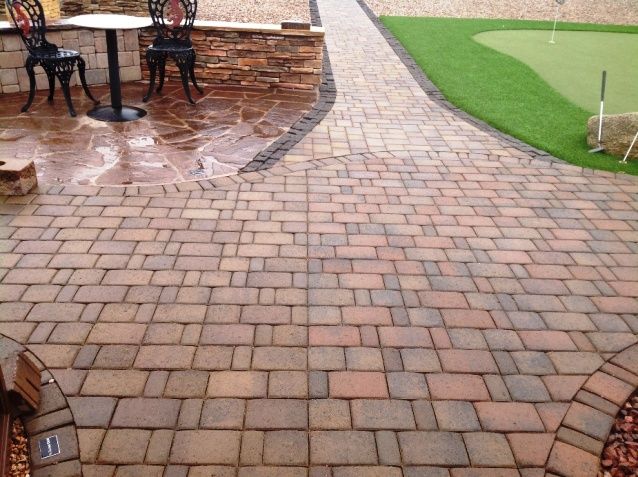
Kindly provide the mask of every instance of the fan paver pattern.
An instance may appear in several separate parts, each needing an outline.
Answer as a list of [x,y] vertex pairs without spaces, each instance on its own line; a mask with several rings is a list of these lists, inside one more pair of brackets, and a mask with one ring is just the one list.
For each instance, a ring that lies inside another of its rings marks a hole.
[[[362,138],[380,136],[383,148],[417,150],[367,153],[282,165],[260,173],[161,187],[109,188],[55,185],[23,198],[3,199],[0,331],[23,343],[47,365],[68,397],[76,423],[84,476],[444,477],[491,476],[596,475],[599,455],[618,408],[638,385],[638,181],[527,158],[428,101],[354,1],[319,0],[328,37],[351,41],[328,42],[341,100],[326,119],[330,154],[377,148],[350,137],[351,123],[343,125],[344,136],[330,136],[341,121],[360,121]],[[346,66],[362,45],[375,54],[365,67],[386,69],[388,77],[366,78],[364,64],[350,62],[351,83],[342,81]],[[310,154],[321,141],[323,123],[299,147]],[[367,83],[371,92],[366,101],[381,112],[376,117],[360,102]],[[404,127],[409,118],[414,113],[414,130]],[[406,134],[424,143],[404,142]],[[431,116],[431,132],[423,134]]]

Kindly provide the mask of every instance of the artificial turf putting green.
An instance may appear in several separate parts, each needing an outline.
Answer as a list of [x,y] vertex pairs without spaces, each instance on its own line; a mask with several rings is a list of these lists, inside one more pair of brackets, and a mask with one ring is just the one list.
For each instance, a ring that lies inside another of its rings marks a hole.
[[503,30],[482,32],[474,36],[475,41],[518,59],[529,66],[546,82],[570,101],[588,111],[597,114],[599,109],[601,74],[602,70],[607,70],[607,82],[605,102],[605,112],[611,114],[638,111],[638,34],[580,31],[560,31],[556,36],[554,45],[548,41],[551,37],[547,30]]
[[[586,142],[586,122],[592,113],[572,102],[552,87],[529,66],[513,57],[479,43],[472,38],[480,32],[502,30],[551,30],[552,22],[501,20],[395,17],[381,17],[382,21],[403,45],[428,76],[451,102],[474,116],[507,133],[569,162],[580,166],[638,175],[638,160],[621,165],[618,158],[603,154],[589,154]],[[597,31],[638,34],[638,26],[621,26],[559,23],[557,46],[566,31]],[[594,97],[599,96],[600,74],[599,70],[593,82],[595,86]],[[630,85],[638,89],[638,71],[634,68]],[[635,58],[627,55],[622,62],[635,62]],[[546,31],[547,41],[551,32]]]

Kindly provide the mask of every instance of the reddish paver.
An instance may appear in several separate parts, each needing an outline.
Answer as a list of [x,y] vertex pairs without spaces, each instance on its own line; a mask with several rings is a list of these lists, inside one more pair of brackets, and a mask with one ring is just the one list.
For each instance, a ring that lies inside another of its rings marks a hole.
[[27,197],[0,199],[0,242],[7,271],[0,274],[0,331],[27,345],[51,371],[68,398],[77,424],[85,475],[387,476],[459,476],[538,475],[594,475],[608,426],[627,393],[638,384],[635,257],[638,184],[633,179],[535,160],[453,115],[425,95],[354,1],[318,0],[339,92],[333,112],[278,165],[266,172],[160,187],[105,188],[70,186],[43,187]]
[[339,398],[383,398],[388,397],[388,393],[386,379],[384,373],[376,372],[364,372],[346,371],[344,372],[333,372],[329,373],[329,377],[330,397]]

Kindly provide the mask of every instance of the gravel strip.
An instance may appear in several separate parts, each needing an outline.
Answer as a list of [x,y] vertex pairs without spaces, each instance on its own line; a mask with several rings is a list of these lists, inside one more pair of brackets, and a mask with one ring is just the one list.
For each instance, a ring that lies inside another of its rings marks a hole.
[[[539,0],[535,1],[523,0],[366,0],[368,4],[377,15],[444,17],[479,18],[499,18],[516,19],[553,20],[555,12],[556,2],[552,0]],[[561,21],[610,24],[638,24],[638,0],[568,0],[561,8]]]
[[23,424],[20,419],[15,419],[13,423],[11,434],[10,454],[9,459],[9,472],[7,477],[28,477],[30,474],[30,467],[28,443]]
[[197,20],[203,20],[254,23],[265,23],[278,24],[284,20],[297,20],[310,21],[308,0],[235,0],[231,1],[225,0],[200,0],[198,3]]
[[602,458],[602,470],[599,474],[599,477],[628,477],[638,475],[638,392],[636,392],[625,404],[617,416],[606,445],[603,451]]

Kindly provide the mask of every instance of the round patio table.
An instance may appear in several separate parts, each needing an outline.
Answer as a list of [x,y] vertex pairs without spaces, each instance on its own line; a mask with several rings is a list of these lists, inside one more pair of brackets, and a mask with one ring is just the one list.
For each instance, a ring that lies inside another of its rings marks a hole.
[[116,14],[88,14],[68,18],[67,23],[80,27],[96,30],[105,30],[109,71],[109,81],[111,100],[111,106],[98,106],[89,111],[87,115],[96,120],[112,122],[123,122],[135,120],[144,117],[146,113],[145,109],[122,105],[121,88],[116,30],[145,28],[152,25],[152,20],[147,18]]

